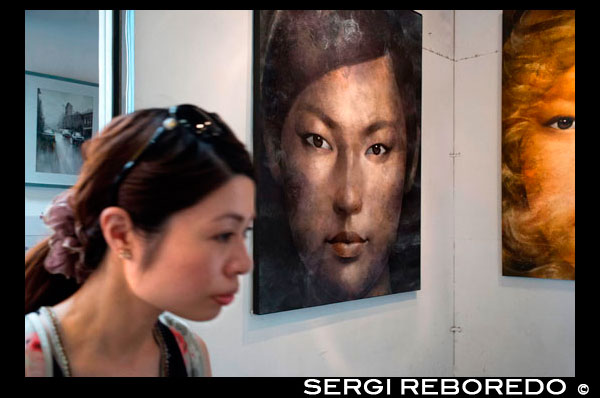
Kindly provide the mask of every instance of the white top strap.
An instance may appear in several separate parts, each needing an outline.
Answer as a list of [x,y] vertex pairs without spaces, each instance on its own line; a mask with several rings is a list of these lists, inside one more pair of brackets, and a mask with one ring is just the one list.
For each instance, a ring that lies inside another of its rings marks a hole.
[[43,324],[40,316],[35,312],[25,315],[25,336],[31,335],[32,333],[36,333],[39,338],[44,360],[44,370],[45,368],[44,376],[49,377],[53,377],[53,360],[51,344],[47,334],[47,331]]
[[66,377],[70,376],[69,366],[68,368],[66,356],[63,350],[62,344],[60,342],[60,338],[57,333],[58,333],[54,326],[52,319],[52,315],[50,314],[51,308],[42,306],[40,309],[40,319],[44,319],[43,320],[47,326],[48,325],[47,329],[49,338],[51,345],[52,350],[52,354],[55,359],[61,370],[63,375]]

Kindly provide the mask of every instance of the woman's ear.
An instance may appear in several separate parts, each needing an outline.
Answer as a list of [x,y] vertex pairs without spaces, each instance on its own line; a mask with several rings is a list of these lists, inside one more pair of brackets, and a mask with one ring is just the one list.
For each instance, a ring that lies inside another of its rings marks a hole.
[[134,236],[133,223],[127,211],[119,207],[108,207],[103,210],[100,216],[100,226],[105,240],[112,251],[117,254],[124,253],[131,253],[134,244],[133,240]]

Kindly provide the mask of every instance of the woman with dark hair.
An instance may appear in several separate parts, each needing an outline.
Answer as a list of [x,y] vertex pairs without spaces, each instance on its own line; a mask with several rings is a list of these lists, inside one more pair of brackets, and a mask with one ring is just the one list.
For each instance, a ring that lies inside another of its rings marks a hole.
[[504,45],[503,52],[502,162],[502,211],[503,275],[563,279],[575,279],[575,10],[529,10],[515,15],[516,22]]
[[253,169],[248,152],[218,115],[190,105],[183,105],[167,109],[147,109],[114,118],[101,134],[85,143],[82,151],[85,161],[77,183],[54,200],[43,220],[54,230],[53,235],[30,250],[25,257],[25,376],[202,376],[211,374],[208,353],[204,342],[171,314],[195,321],[209,320],[217,316],[222,306],[230,304],[238,288],[238,276],[250,271],[252,264],[245,247],[245,234],[254,215],[254,182]]
[[[278,11],[261,13],[260,27],[266,33],[261,43],[260,118],[257,126],[262,135],[254,144],[259,164],[271,174],[259,182],[259,203],[255,252],[257,264],[258,312],[263,313],[419,289],[420,154],[421,22],[419,15],[409,11],[345,11]],[[278,212],[271,199],[282,191],[283,210]],[[291,247],[270,237],[289,237]]]

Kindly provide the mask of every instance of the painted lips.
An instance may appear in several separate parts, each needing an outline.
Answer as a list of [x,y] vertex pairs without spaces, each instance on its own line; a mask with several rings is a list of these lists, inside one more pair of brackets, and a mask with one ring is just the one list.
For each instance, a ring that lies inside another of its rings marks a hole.
[[325,241],[332,246],[331,247],[336,254],[338,256],[342,258],[350,258],[357,257],[362,251],[367,240],[354,232],[343,231],[334,236],[332,239]]

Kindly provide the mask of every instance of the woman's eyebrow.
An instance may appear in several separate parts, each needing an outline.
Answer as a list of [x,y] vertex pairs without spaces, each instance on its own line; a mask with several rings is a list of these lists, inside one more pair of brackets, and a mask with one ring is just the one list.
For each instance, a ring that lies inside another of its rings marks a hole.
[[529,115],[543,119],[548,119],[552,117],[557,115],[575,117],[575,102],[570,100],[566,100],[561,98],[557,98],[550,101],[542,102],[538,105],[531,107],[528,113]]
[[307,103],[301,104],[298,110],[307,112],[311,113],[315,115],[320,119],[331,129],[337,128],[338,124],[323,111],[317,107],[313,106],[314,105]]
[[[308,112],[313,114],[323,121],[330,129],[336,129],[339,125],[322,110],[308,103],[305,103],[299,106],[298,110]],[[369,125],[368,127],[363,130],[365,137],[367,137],[380,130],[386,128],[390,128],[394,129],[398,127],[397,122],[390,120],[377,120]]]
[[222,219],[229,218],[234,220],[240,223],[244,221],[244,217],[242,215],[235,213],[227,213],[219,216],[218,216],[211,221],[215,222],[218,221]]
[[365,134],[365,136],[368,136],[379,130],[386,128],[396,128],[398,124],[392,121],[384,120],[378,120],[370,125],[364,130]]

